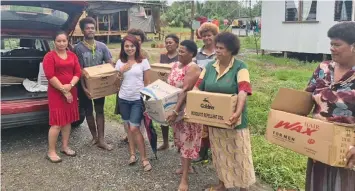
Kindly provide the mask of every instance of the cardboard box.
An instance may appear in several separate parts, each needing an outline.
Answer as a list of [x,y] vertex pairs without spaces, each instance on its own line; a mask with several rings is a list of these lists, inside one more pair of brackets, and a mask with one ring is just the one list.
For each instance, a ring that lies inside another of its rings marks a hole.
[[344,159],[350,146],[355,145],[355,128],[353,127],[345,126],[345,124],[337,124],[307,117],[313,107],[312,97],[310,93],[289,89],[281,88],[272,104],[268,119],[266,134],[266,139],[270,142],[289,149],[318,161],[332,166],[343,167],[346,165]]
[[[166,123],[166,118],[168,117],[169,113],[173,111],[174,110],[177,103],[178,97],[182,90],[178,88],[172,86],[158,79],[158,80],[141,90],[141,94],[142,94],[146,97],[144,100],[145,107],[148,114],[152,119],[159,123],[164,125],[168,125],[167,121]],[[183,111],[181,111],[176,121],[176,122],[182,119],[183,117]]]
[[98,66],[88,67],[83,69],[83,73],[85,80],[85,84],[93,99],[95,99],[107,96],[113,94],[117,93],[119,90],[120,84],[115,84],[116,79],[118,74],[118,71],[110,64],[103,64]]
[[[237,102],[237,95],[206,92],[202,91],[194,90],[187,93],[187,104],[185,114],[185,121],[189,122],[196,123],[217,127],[229,129],[235,128],[235,126],[227,125],[226,122],[229,122],[229,119],[235,111]],[[241,124],[241,118],[240,118],[236,125]]]
[[151,64],[150,80],[152,83],[159,79],[165,82],[167,82],[168,77],[171,71],[172,64],[166,64],[154,63],[156,64]]

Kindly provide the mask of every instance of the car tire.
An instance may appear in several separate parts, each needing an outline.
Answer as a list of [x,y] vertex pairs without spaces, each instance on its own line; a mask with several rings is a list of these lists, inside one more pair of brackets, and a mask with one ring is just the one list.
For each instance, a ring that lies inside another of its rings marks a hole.
[[73,128],[74,127],[75,128],[80,127],[80,125],[84,122],[85,118],[85,116],[83,117],[79,117],[81,118],[77,121],[71,124]]
[[86,117],[85,116],[85,110],[81,108],[79,108],[79,112],[80,118],[79,120],[72,123],[71,126],[74,127],[80,127],[80,126],[84,121]]

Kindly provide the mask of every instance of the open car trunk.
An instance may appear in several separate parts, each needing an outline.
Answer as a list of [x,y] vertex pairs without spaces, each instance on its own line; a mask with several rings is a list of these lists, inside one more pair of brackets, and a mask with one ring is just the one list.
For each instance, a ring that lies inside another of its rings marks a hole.
[[22,57],[24,58],[5,57],[1,57],[1,78],[2,76],[1,85],[1,101],[14,100],[34,98],[43,98],[47,97],[47,92],[30,92],[26,90],[22,83],[24,79],[28,79],[32,81],[37,81],[38,74],[39,70],[39,66],[43,59],[43,57],[31,58]]

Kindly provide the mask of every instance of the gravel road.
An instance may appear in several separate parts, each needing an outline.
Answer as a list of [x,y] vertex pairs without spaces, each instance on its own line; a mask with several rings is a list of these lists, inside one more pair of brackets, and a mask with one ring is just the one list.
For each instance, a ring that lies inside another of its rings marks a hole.
[[[153,171],[149,172],[143,172],[141,162],[134,166],[127,166],[128,154],[127,145],[120,142],[124,132],[120,124],[113,122],[106,122],[106,137],[108,141],[114,145],[114,150],[110,152],[89,145],[91,137],[90,133],[86,124],[72,130],[71,141],[71,147],[79,153],[77,157],[70,157],[62,156],[63,162],[58,164],[53,164],[46,160],[45,157],[47,146],[47,139],[48,127],[25,127],[13,129],[2,130],[1,153],[1,175],[2,181],[1,188],[8,191],[13,190],[33,190],[37,191],[44,190],[108,190],[141,191],[151,190],[162,191],[172,191],[177,190],[180,176],[173,174],[179,163],[179,156],[175,149],[172,148],[166,151],[158,153],[158,160],[152,160]],[[199,191],[206,185],[218,182],[216,177],[212,165],[207,165],[202,166],[196,165],[197,174],[190,175],[190,191]],[[251,189],[253,191],[264,191],[271,189],[257,182]],[[147,146],[147,150],[151,152],[150,146]]]

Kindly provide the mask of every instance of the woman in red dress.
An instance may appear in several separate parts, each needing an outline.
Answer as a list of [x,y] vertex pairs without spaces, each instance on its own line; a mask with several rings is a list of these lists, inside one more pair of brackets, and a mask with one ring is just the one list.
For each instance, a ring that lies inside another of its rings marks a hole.
[[50,128],[48,136],[49,147],[46,159],[54,163],[62,162],[62,159],[57,155],[56,148],[57,139],[60,131],[62,135],[62,146],[61,153],[62,153],[68,156],[76,156],[76,152],[70,149],[68,145],[71,128],[71,123],[79,120],[79,116],[76,85],[81,75],[81,71],[77,56],[72,52],[68,50],[68,35],[64,32],[58,32],[55,37],[54,42],[55,46],[55,50],[47,53],[44,58],[43,63],[43,68],[46,76],[49,82],[47,94],[48,94],[49,116],[49,120]]

